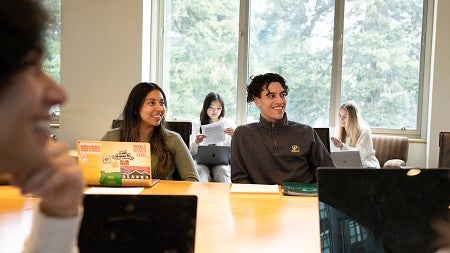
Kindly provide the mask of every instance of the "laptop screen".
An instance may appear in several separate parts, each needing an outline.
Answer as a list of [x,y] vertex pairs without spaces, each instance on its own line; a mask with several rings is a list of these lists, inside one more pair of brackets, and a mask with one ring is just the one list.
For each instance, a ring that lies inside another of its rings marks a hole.
[[84,214],[79,233],[78,245],[81,253],[89,252],[194,252],[196,227],[197,197],[192,195],[94,195],[86,194],[84,200]]
[[331,156],[337,168],[363,168],[362,163],[359,151],[357,150],[349,150],[347,151],[341,151],[331,152]]
[[408,252],[415,253],[434,252],[440,247],[433,244],[439,236],[431,226],[440,219],[450,221],[450,169],[347,169],[325,168],[319,168],[317,172],[318,176],[318,182],[321,246],[322,252],[379,252],[384,253]]

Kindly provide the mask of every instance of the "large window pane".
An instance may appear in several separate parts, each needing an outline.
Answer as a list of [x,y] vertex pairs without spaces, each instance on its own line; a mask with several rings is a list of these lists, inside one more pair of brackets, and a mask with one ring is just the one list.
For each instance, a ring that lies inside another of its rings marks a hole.
[[342,78],[342,101],[355,101],[360,108],[364,118],[373,128],[388,128],[399,129],[403,127],[416,130],[417,121],[421,51],[423,0],[346,0],[345,5],[344,36]]
[[[329,126],[329,118],[332,58],[333,28],[335,1],[331,0],[318,1],[314,0],[251,0],[249,28],[250,34],[249,59],[249,75],[255,75],[270,72],[280,73],[285,78],[290,90],[287,100],[287,113],[289,119],[315,126]],[[259,120],[259,111],[252,104],[248,109],[248,122]]]
[[[425,51],[422,41],[427,41],[424,17],[424,6],[430,4],[425,0],[250,0],[248,8],[239,9],[239,4],[246,8],[246,0],[237,1],[231,0],[214,1],[194,0],[165,0],[164,26],[164,55],[159,67],[164,70],[162,81],[169,98],[169,117],[188,119],[197,118],[204,96],[212,90],[222,94],[226,100],[227,116],[234,118],[237,106],[241,112],[246,101],[236,101],[237,87],[241,88],[244,82],[250,81],[247,77],[237,76],[237,69],[248,71],[249,76],[275,71],[285,77],[290,88],[286,110],[290,119],[317,127],[334,126],[335,111],[341,102],[354,101],[359,105],[364,118],[377,132],[404,133],[418,136],[420,132],[420,123],[422,104],[423,81],[428,78],[427,74],[429,51]],[[251,103],[247,108],[247,119],[239,118],[241,123],[258,121],[260,111]],[[239,24],[243,29],[240,39],[248,39],[248,49],[246,41],[238,45]],[[238,57],[238,52],[249,53]],[[403,128],[410,131],[399,131]],[[245,94],[239,94],[240,99]]]
[[239,15],[239,1],[232,0],[202,1],[171,0],[165,2],[164,55],[164,72],[163,76],[164,88],[169,101],[168,118],[189,119],[198,118],[201,110],[204,97],[211,91],[220,93],[225,101],[226,116],[235,119],[236,103],[236,93]]
[[53,78],[58,81],[60,80],[60,39],[61,29],[60,0],[43,0],[42,3],[45,9],[48,11],[49,21],[47,24],[44,38],[44,42],[46,47],[46,54],[44,58],[44,68],[47,73]]
[[[47,10],[49,19],[46,25],[46,29],[44,37],[45,51],[44,59],[43,63],[43,67],[46,73],[59,83],[60,79],[60,55],[61,19],[61,7],[60,0],[42,0],[43,7]],[[59,113],[60,109],[59,105],[54,105],[50,110],[53,117],[52,123],[59,123]]]

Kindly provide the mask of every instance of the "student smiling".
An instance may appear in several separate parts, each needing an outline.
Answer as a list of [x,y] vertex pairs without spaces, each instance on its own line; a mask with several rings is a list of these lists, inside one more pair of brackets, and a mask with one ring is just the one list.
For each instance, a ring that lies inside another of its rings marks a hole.
[[151,83],[143,82],[137,84],[131,91],[128,98],[122,113],[123,120],[120,127],[110,130],[100,140],[108,141],[143,142],[149,142],[151,146],[151,169],[153,178],[170,180],[174,179],[174,174],[176,169],[182,180],[187,181],[199,181],[198,173],[195,169],[193,160],[184,142],[178,133],[168,130],[165,126],[165,116],[167,104],[166,96],[161,88],[157,84]]
[[247,102],[255,104],[260,111],[260,118],[259,122],[238,126],[234,132],[231,147],[231,163],[232,183],[280,184],[285,181],[306,182],[314,182],[316,167],[335,167],[328,151],[313,128],[307,125],[288,120],[285,112],[287,101],[287,97],[289,89],[283,77],[272,72],[252,77],[252,81],[247,88]]

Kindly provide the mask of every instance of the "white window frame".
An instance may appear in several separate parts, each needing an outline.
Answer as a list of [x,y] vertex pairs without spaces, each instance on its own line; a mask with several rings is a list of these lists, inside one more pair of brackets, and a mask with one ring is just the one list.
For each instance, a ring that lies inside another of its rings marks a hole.
[[[410,138],[415,138],[426,139],[428,116],[431,73],[432,38],[433,30],[434,10],[435,0],[424,0],[424,16],[422,42],[422,50],[421,54],[418,105],[418,116],[416,129],[412,130],[404,128],[400,129],[395,129],[373,128],[372,132],[376,134],[386,134],[406,136]],[[159,0],[155,1],[149,0],[143,0],[144,34],[143,42],[142,75],[142,80],[154,82],[160,84],[164,84],[163,70],[164,62],[164,12],[165,0]],[[246,91],[244,86],[239,84],[248,83],[249,78],[247,57],[249,46],[249,30],[248,28],[250,7],[250,1],[246,0],[240,0],[239,29],[238,58],[237,94],[236,115],[236,121],[238,125],[247,123],[247,114]],[[335,5],[335,19],[333,44],[332,69],[330,100],[330,113],[329,117],[330,127],[334,127],[336,120],[336,111],[340,104],[341,90],[341,69],[343,45],[342,41],[343,37],[343,27],[345,0],[336,0]],[[163,86],[164,91],[169,89]]]

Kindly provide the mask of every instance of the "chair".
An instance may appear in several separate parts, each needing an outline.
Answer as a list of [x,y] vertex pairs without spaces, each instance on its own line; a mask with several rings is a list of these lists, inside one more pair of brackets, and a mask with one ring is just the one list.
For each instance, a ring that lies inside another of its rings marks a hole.
[[188,148],[189,148],[190,136],[192,132],[192,123],[188,121],[166,121],[166,124],[167,128],[175,132],[179,133]]
[[9,185],[11,181],[11,175],[7,173],[0,173],[0,185]]
[[440,132],[439,137],[439,158],[438,167],[450,167],[450,132]]
[[[166,121],[166,126],[168,129],[178,133],[182,138],[188,148],[189,148],[189,144],[190,136],[192,132],[192,123],[188,121]],[[122,121],[121,119],[116,119],[112,121],[112,128],[116,128],[119,127]]]
[[379,162],[381,167],[395,167],[406,166],[406,162],[408,157],[409,142],[407,137],[401,136],[376,135],[372,135],[373,146],[376,152],[375,155]]
[[329,153],[330,151],[331,153],[330,149],[330,139],[329,128],[314,128],[314,129],[320,138],[323,143],[326,147]]

